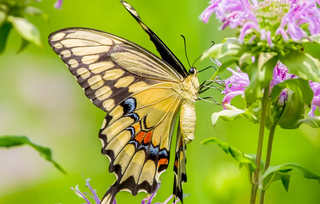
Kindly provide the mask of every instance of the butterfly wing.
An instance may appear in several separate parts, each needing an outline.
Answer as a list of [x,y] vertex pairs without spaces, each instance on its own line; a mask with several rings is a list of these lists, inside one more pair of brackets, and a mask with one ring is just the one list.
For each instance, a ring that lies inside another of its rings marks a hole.
[[180,126],[178,126],[177,136],[175,153],[174,172],[175,173],[174,180],[174,187],[173,194],[180,199],[180,200],[183,204],[183,193],[182,184],[183,182],[187,182],[186,167],[186,145],[184,141],[183,140],[180,128]]
[[[103,144],[102,153],[108,156],[110,160],[109,171],[116,174],[117,180],[109,189],[103,199],[102,204],[112,203],[117,193],[122,190],[128,190],[134,195],[141,191],[153,193],[159,180],[160,174],[166,170],[169,162],[169,154],[172,132],[176,114],[182,101],[180,84],[188,75],[182,64],[157,36],[143,23],[135,10],[127,2],[122,2],[125,7],[138,22],[147,33],[159,52],[163,60],[136,44],[112,34],[96,30],[84,28],[68,28],[52,33],[49,37],[49,43],[65,63],[85,92],[86,96],[98,107],[108,113],[100,131],[99,136]],[[182,194],[181,183],[183,179],[177,179],[178,185]],[[179,193],[174,193],[180,198]]]
[[180,106],[181,99],[170,82],[156,85],[134,94],[118,106],[107,115],[100,132],[100,137],[103,144],[102,153],[108,156],[111,164],[108,170],[117,176],[117,180],[109,189],[102,200],[101,204],[111,204],[117,193],[122,190],[130,191],[134,196],[141,191],[149,193],[153,193],[156,189],[161,173],[165,171],[169,163],[169,157],[171,138],[177,112]]
[[111,34],[95,30],[83,28],[68,28],[56,32],[50,35],[49,42],[55,51],[66,64],[84,90],[87,97],[98,107],[108,113],[106,117],[102,128],[99,134],[103,144],[102,153],[108,156],[111,161],[109,171],[116,174],[117,180],[104,196],[103,203],[111,203],[118,192],[122,190],[128,190],[134,195],[141,191],[153,193],[159,180],[160,174],[165,171],[169,162],[169,154],[172,132],[175,116],[181,104],[181,90],[180,83],[184,78],[166,63],[145,49],[131,42]]
[[148,86],[168,81],[176,83],[180,83],[184,78],[165,62],[150,52],[138,45],[124,39],[108,33],[96,30],[84,28],[67,28],[52,33],[49,37],[49,42],[55,52],[58,54],[68,67],[71,73],[76,77],[78,82],[84,90],[86,95],[96,106],[105,111],[109,112],[123,100],[131,95],[135,92]]
[[185,78],[189,75],[188,74],[182,63],[180,61],[173,53],[157,35],[147,26],[142,22],[140,17],[137,12],[131,5],[124,1],[121,1],[121,2],[127,10],[135,19],[149,36],[151,41],[153,42],[156,47],[157,50],[160,54],[163,60],[167,62],[173,67]]

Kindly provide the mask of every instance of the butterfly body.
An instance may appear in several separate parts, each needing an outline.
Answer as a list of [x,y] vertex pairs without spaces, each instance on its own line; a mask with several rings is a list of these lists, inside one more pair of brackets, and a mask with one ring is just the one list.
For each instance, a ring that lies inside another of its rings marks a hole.
[[185,79],[181,86],[184,90],[181,94],[181,98],[182,96],[183,100],[181,107],[180,116],[180,124],[182,137],[185,142],[188,143],[194,140],[194,136],[196,121],[195,103],[197,99],[199,84],[199,82],[197,76],[197,71],[195,70],[196,72]]
[[106,32],[85,28],[67,28],[52,33],[49,37],[49,43],[55,52],[60,56],[94,105],[107,113],[98,136],[102,143],[101,153],[109,157],[110,162],[109,171],[117,176],[117,181],[110,187],[101,202],[103,204],[112,204],[118,191],[128,191],[135,195],[140,192],[154,193],[160,180],[160,175],[166,170],[169,163],[170,150],[172,135],[178,112],[181,107],[175,153],[174,176],[174,195],[178,197],[183,201],[182,183],[187,181],[185,165],[186,161],[186,144],[194,139],[196,117],[194,104],[197,99],[199,85],[196,68],[192,68],[187,72],[181,63],[159,38],[141,20],[137,12],[127,2],[121,2],[147,33],[161,55],[162,59],[138,45],[125,39]]

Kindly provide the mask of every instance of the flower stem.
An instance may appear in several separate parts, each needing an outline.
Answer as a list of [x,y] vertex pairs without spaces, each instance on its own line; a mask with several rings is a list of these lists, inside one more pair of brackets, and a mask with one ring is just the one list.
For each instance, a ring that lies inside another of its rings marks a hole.
[[[270,164],[272,149],[273,142],[274,136],[275,131],[277,124],[273,124],[275,125],[271,126],[269,134],[268,146],[267,151],[265,167],[264,171],[265,169],[265,172],[268,168]],[[265,192],[264,190],[261,190],[260,196],[260,200],[259,204],[264,204]]]
[[266,112],[268,105],[269,90],[269,86],[264,89],[264,94],[262,100],[262,107],[260,121],[259,134],[257,151],[256,158],[256,162],[255,162],[257,169],[255,170],[253,179],[252,184],[251,197],[250,204],[255,204],[257,192],[259,184],[259,175],[260,169],[261,157],[263,145],[264,130],[266,118]]

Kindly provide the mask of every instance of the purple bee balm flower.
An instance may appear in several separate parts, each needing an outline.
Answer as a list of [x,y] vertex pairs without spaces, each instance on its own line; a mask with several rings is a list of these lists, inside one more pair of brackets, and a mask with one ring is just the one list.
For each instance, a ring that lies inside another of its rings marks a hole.
[[280,62],[278,62],[275,67],[273,73],[273,77],[270,84],[270,91],[273,87],[273,86],[281,82],[282,82],[287,79],[298,78],[293,74],[288,74],[288,69],[285,65]]
[[[223,105],[224,109],[229,109],[224,105],[226,104],[230,104],[231,101],[234,97],[239,95],[244,96],[244,92],[246,87],[250,84],[249,78],[247,74],[243,72],[238,68],[237,67],[237,71],[233,70],[234,69],[227,68],[232,74],[233,75],[229,78],[221,82],[225,84],[225,88],[221,93],[225,94],[225,96],[223,100]],[[288,68],[280,62],[278,62],[274,68],[273,77],[270,84],[270,91],[273,87],[273,86],[287,79],[296,78],[296,76],[292,74],[288,74]],[[287,94],[287,90],[283,90],[279,98],[278,103],[283,105],[285,101],[286,101],[288,96]],[[319,90],[319,106],[320,104],[320,89]],[[320,84],[319,83],[319,88],[320,88]]]
[[[210,16],[214,13],[216,14],[216,18],[223,23],[221,30],[228,26],[233,29],[238,28],[240,29],[239,40],[244,43],[245,37],[248,36],[248,42],[253,41],[255,38],[266,41],[270,47],[274,47],[274,42],[273,42],[275,35],[281,35],[285,41],[289,40],[290,38],[295,41],[299,41],[303,38],[309,38],[309,34],[314,35],[320,33],[320,7],[319,9],[320,1],[318,0],[311,0],[307,1],[301,0],[267,0],[259,2],[256,0],[248,1],[250,0],[211,0],[210,4],[200,16],[200,19],[207,24]],[[308,25],[309,31],[305,31],[302,27],[304,25]]]
[[250,83],[249,78],[247,74],[240,71],[242,70],[238,69],[238,71],[232,70],[234,69],[227,68],[232,74],[232,76],[224,81],[221,81],[225,84],[225,88],[221,93],[225,94],[225,96],[223,100],[223,105],[224,109],[229,109],[224,105],[226,104],[230,104],[232,99],[236,96],[241,95],[243,96],[244,95],[244,91],[245,89],[249,84]]
[[[86,188],[87,186],[90,190],[92,194],[93,195],[89,195],[85,192],[83,193],[79,190],[78,185],[74,188],[71,188],[76,194],[77,195],[82,198],[86,201],[86,204],[92,204],[87,197],[93,198],[96,204],[100,204],[101,201],[100,200],[97,195],[96,191],[93,189],[89,183],[90,179],[86,179]],[[113,204],[116,204],[116,201],[114,201]]]
[[315,116],[314,113],[317,107],[320,107],[320,83],[310,81],[309,83],[312,90],[313,90],[314,94],[313,101],[312,99],[311,105],[311,109],[309,113],[307,114],[312,117]]
[[[93,204],[88,198],[88,197],[93,199],[95,203],[96,204],[100,204],[101,201],[100,200],[97,195],[96,191],[91,187],[89,183],[90,179],[87,179],[86,182],[86,187],[88,187],[91,192],[92,195],[88,195],[88,193],[84,192],[83,193],[79,190],[78,185],[74,188],[71,188],[76,194],[77,195],[82,198],[86,201],[86,204]],[[152,204],[152,201],[154,197],[155,197],[157,192],[160,187],[160,183],[159,183],[154,193],[153,193],[148,197],[142,200],[141,204]],[[162,203],[158,202],[154,204],[169,204],[169,201],[172,199],[173,195],[171,195],[167,200]],[[175,204],[179,202],[181,200],[177,199],[173,204]],[[116,199],[115,201],[114,199],[113,204],[117,204]]]
[[56,9],[60,9],[62,5],[63,1],[61,0],[57,0],[54,5],[54,6]]

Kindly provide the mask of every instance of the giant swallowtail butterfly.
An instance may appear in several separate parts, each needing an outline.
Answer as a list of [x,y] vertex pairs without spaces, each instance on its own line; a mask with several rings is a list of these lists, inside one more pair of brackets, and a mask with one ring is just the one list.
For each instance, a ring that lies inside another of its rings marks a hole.
[[187,143],[194,139],[196,117],[194,104],[197,99],[199,84],[197,77],[197,72],[196,68],[190,68],[188,72],[177,58],[152,30],[147,27],[141,20],[136,10],[126,2],[122,1],[123,5],[141,26],[155,45],[162,59],[138,45],[115,35],[101,31],[85,28],[68,28],[56,31],[49,36],[49,42],[53,49],[61,58],[75,77],[89,99],[99,108],[107,113],[100,131],[99,136],[102,142],[102,153],[110,158],[109,171],[116,175],[117,180],[108,190],[102,200],[101,204],[111,204],[119,191],[125,190],[130,192],[134,195],[142,191],[150,194],[155,191],[161,174],[166,170],[169,163],[169,154],[175,119],[181,107],[175,154],[174,172],[175,172],[173,194],[183,200],[182,182],[187,180],[185,167],[186,159],[185,151]]

